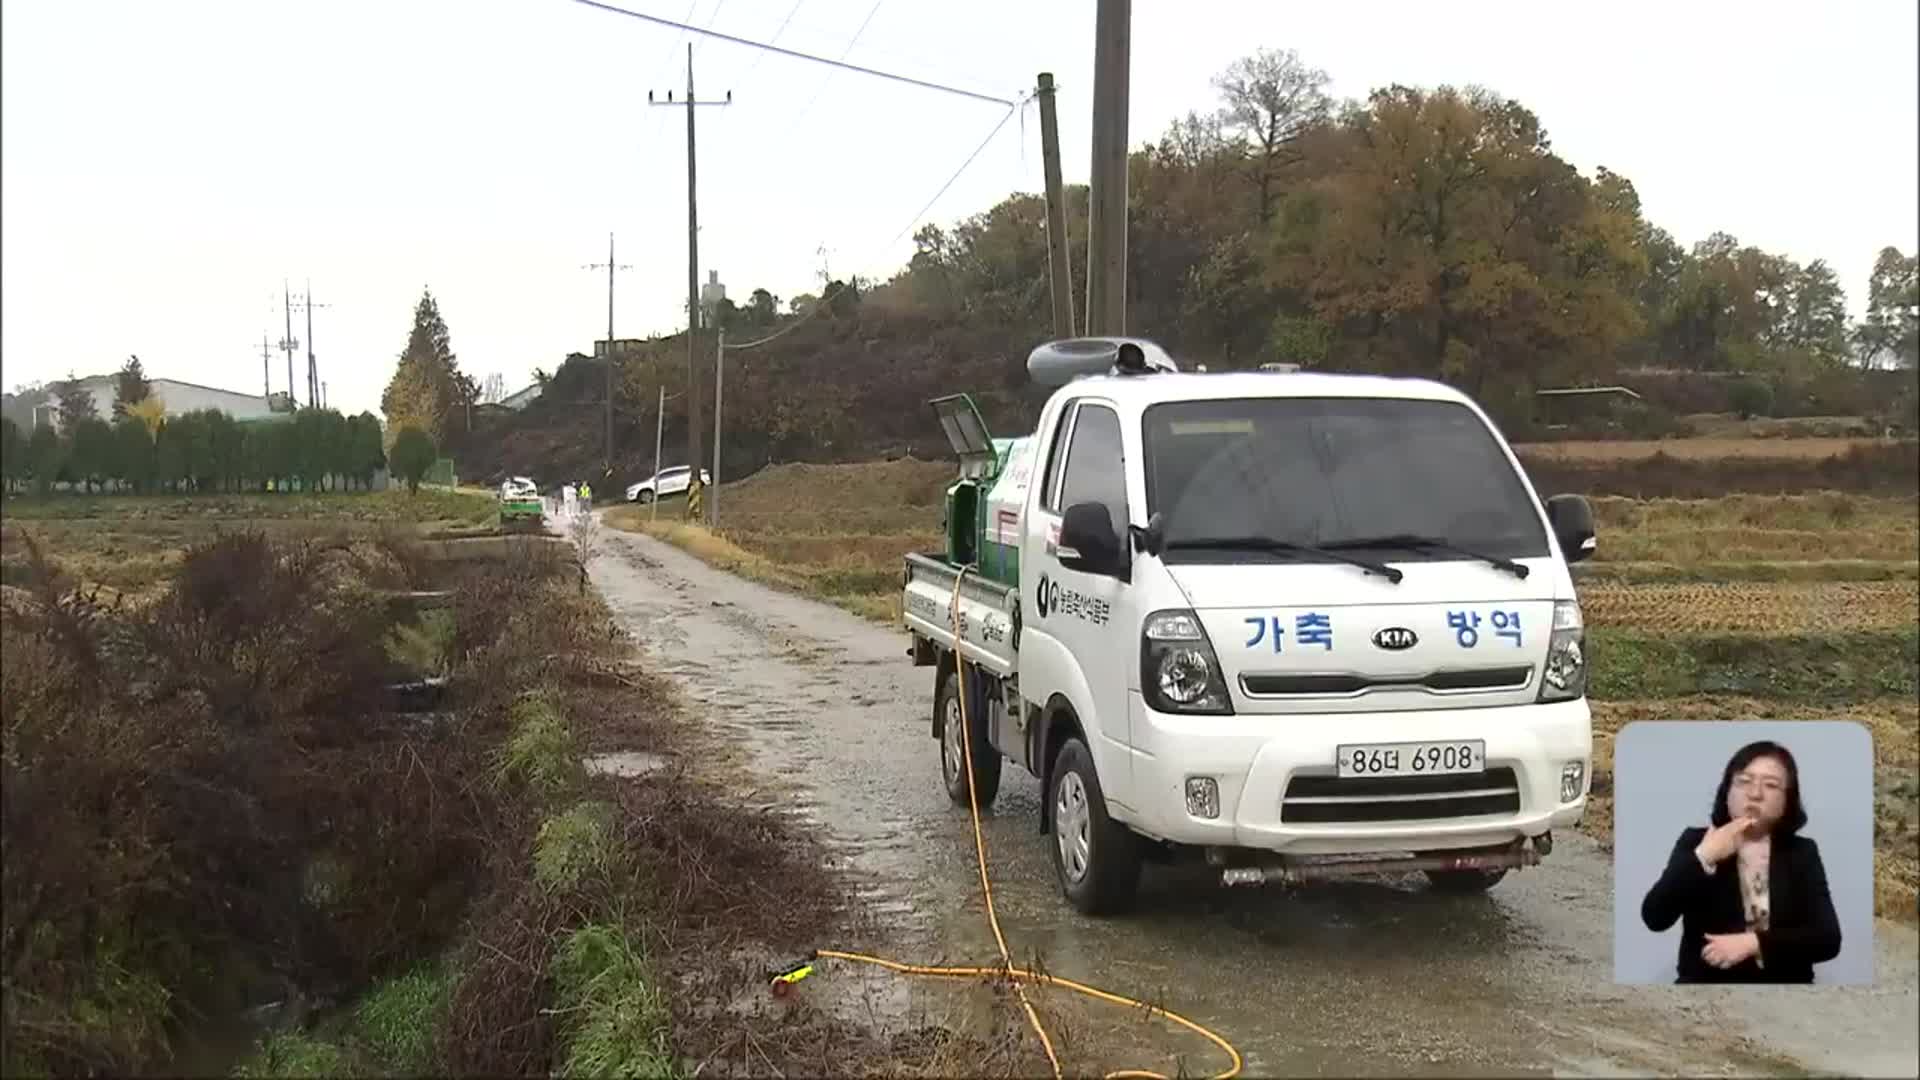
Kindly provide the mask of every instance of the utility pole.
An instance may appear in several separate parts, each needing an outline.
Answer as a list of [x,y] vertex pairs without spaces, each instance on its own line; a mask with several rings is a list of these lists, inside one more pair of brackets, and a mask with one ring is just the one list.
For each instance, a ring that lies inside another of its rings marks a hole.
[[270,402],[271,395],[270,374],[270,361],[271,351],[269,345],[268,335],[263,332],[261,344],[261,354],[263,366],[263,397]]
[[661,470],[662,440],[663,436],[665,392],[663,385],[658,388],[659,393],[656,415],[655,467],[653,473],[655,488],[649,511],[650,520],[657,521],[657,512],[659,500],[658,480]]
[[702,105],[731,105],[731,92],[722,100],[698,101],[695,95],[692,62],[693,44],[688,42],[686,97],[683,102],[674,102],[671,90],[665,103],[655,101],[650,90],[649,105],[685,105],[687,129],[688,215],[689,242],[688,261],[687,416],[687,460],[690,471],[688,494],[688,515],[691,520],[699,520],[702,489],[699,469],[701,432],[699,419],[700,391],[698,386],[697,341],[700,322],[698,267],[698,238],[695,107]]
[[1058,339],[1074,337],[1074,322],[1068,234],[1066,223],[1053,74],[1043,71],[1038,76],[1036,91],[1039,103],[1045,188],[1049,275],[1052,300],[1054,336]]
[[303,309],[306,315],[306,327],[307,339],[306,346],[308,374],[309,405],[315,407],[320,407],[319,381],[315,356],[312,347],[312,310],[316,307],[330,307],[331,305],[314,303],[311,296],[311,284],[309,278],[306,283],[306,291],[303,295]]
[[591,270],[605,269],[607,273],[608,303],[607,341],[605,359],[606,378],[605,427],[605,474],[611,477],[613,452],[613,419],[615,344],[614,321],[615,274],[617,270],[633,269],[631,266],[616,264],[614,256],[614,234],[610,231],[608,263],[602,264],[588,264],[583,268]]
[[718,529],[718,493],[721,480],[721,417],[724,374],[724,358],[726,350],[724,326],[716,326],[714,430],[712,455],[713,461],[712,472],[713,490],[709,493],[709,526]]
[[1097,0],[1090,196],[1088,291],[1086,322],[1088,336],[1125,334],[1127,238],[1127,133],[1129,102],[1131,0]]
[[290,294],[286,280],[283,278],[283,310],[285,314],[285,335],[279,344],[286,354],[287,362],[287,381],[290,404],[297,408],[297,402],[293,397],[293,354],[295,349],[299,347],[300,342],[291,335],[291,317]]

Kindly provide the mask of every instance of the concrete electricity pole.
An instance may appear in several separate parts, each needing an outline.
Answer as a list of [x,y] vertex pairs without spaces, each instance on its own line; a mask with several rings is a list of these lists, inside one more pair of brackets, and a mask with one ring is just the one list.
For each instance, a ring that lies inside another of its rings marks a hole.
[[330,307],[331,305],[313,303],[311,295],[311,284],[309,279],[306,284],[306,291],[303,296],[303,309],[306,315],[306,327],[307,339],[306,346],[308,373],[309,404],[313,407],[319,407],[320,397],[319,391],[320,385],[315,357],[312,347],[312,310],[316,307]]
[[297,409],[297,402],[293,397],[293,353],[301,343],[291,335],[291,305],[289,288],[285,279],[283,279],[283,310],[285,314],[285,335],[279,344],[285,352],[287,360],[287,378],[290,403]]
[[1049,277],[1051,289],[1054,336],[1059,339],[1074,337],[1074,325],[1070,259],[1058,134],[1054,79],[1052,73],[1044,72],[1038,75],[1036,94],[1039,102],[1045,190]]
[[587,264],[584,268],[591,270],[605,269],[607,273],[608,303],[607,342],[605,360],[606,377],[605,426],[605,475],[611,476],[613,453],[613,417],[615,348],[614,325],[615,274],[617,270],[629,270],[632,266],[616,264],[614,253],[614,234],[610,231],[608,263],[602,264]]
[[267,334],[263,332],[261,344],[261,353],[263,365],[263,397],[270,401],[271,394],[270,375],[270,361],[271,351]]
[[722,100],[698,101],[695,96],[692,61],[693,45],[688,42],[686,98],[681,102],[674,101],[670,90],[666,102],[658,102],[649,91],[649,105],[685,106],[687,130],[688,214],[689,241],[688,258],[687,417],[687,460],[690,471],[687,506],[689,519],[697,521],[700,517],[701,488],[699,463],[701,455],[699,368],[697,339],[701,321],[699,300],[695,106],[731,104],[731,92]]
[[1130,0],[1097,0],[1088,259],[1087,333],[1091,336],[1124,334],[1126,330],[1127,194],[1127,166],[1130,59]]

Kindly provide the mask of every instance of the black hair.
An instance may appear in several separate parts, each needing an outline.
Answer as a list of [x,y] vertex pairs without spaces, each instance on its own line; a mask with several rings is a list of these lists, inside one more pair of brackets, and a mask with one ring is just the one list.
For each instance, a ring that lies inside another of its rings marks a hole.
[[1735,775],[1760,757],[1771,757],[1781,762],[1787,774],[1786,805],[1781,819],[1771,831],[1776,835],[1784,837],[1795,835],[1808,822],[1802,799],[1799,773],[1795,757],[1783,746],[1768,739],[1750,743],[1738,750],[1728,761],[1716,793],[1710,820],[1715,827],[1727,824],[1731,819],[1727,806],[1727,797]]

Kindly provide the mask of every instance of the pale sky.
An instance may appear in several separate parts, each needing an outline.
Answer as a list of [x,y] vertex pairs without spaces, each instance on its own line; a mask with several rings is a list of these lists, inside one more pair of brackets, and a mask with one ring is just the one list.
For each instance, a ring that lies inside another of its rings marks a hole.
[[[914,217],[1004,113],[1004,109],[677,32],[564,0],[8,0],[0,14],[0,382],[15,384],[111,370],[137,352],[149,373],[256,393],[262,388],[261,337],[281,337],[280,282],[313,280],[315,349],[332,406],[376,410],[424,284],[438,297],[464,371],[503,374],[511,391],[606,333],[605,275],[581,267],[605,259],[608,230],[618,233],[617,335],[673,332],[684,324],[686,245],[685,111],[647,107],[647,91],[685,90],[685,41],[694,40],[698,95],[734,98],[699,114],[700,279],[716,269],[736,300],[762,285],[785,299],[818,288],[823,245],[834,274],[890,275],[910,254],[912,225],[953,220],[1040,185],[1038,115],[1030,108],[1011,121],[923,219]],[[1349,97],[1389,83],[1485,85],[1534,109],[1562,155],[1586,172],[1602,164],[1633,179],[1649,216],[1687,246],[1718,229],[1800,261],[1828,259],[1859,311],[1877,250],[1920,247],[1919,5],[1910,0],[1803,3],[1621,0],[1604,4],[1135,0],[1129,142],[1154,140],[1177,115],[1217,104],[1209,78],[1255,46],[1295,49]],[[848,61],[1013,99],[1044,69],[1057,75],[1066,179],[1084,183],[1088,161],[1094,0],[720,0],[625,0],[620,6],[764,41],[790,48],[839,57],[871,12]],[[274,354],[273,389],[286,388],[285,356]]]

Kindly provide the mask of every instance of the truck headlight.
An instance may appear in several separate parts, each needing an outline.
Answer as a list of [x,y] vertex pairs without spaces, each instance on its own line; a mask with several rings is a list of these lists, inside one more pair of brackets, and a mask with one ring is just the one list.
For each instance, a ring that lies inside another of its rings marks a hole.
[[1584,624],[1581,610],[1576,600],[1562,600],[1555,603],[1552,628],[1539,698],[1541,702],[1572,700],[1584,696],[1587,683],[1587,663],[1584,651]]
[[1143,623],[1141,654],[1141,687],[1147,703],[1157,711],[1198,714],[1232,714],[1232,707],[1221,667],[1197,616],[1188,610],[1171,610],[1151,613]]

